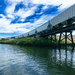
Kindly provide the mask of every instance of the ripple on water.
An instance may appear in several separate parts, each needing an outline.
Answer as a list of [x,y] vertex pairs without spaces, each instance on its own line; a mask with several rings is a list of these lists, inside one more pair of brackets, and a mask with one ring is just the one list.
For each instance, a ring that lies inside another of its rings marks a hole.
[[27,47],[22,47],[10,45],[0,44],[0,75],[74,75],[75,73],[75,49],[73,52],[70,50],[60,49],[62,50],[57,49],[43,48]]

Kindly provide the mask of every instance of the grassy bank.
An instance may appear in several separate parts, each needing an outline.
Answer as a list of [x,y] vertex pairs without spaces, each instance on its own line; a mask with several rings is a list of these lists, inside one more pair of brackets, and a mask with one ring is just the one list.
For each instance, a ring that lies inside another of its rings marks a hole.
[[1,44],[11,44],[24,46],[51,46],[51,44],[53,44],[57,45],[56,42],[52,41],[51,43],[51,41],[44,38],[36,38],[28,37],[24,37],[26,38],[18,39],[11,40],[3,41],[4,40],[0,41]]
[[[54,47],[52,46],[57,47],[58,45],[58,43],[57,45],[58,41],[58,39],[56,43],[55,41],[53,41],[51,43],[50,37],[49,39],[41,38],[34,38],[30,37],[26,37],[21,39],[20,39],[6,40],[1,40],[0,43],[3,44],[10,44],[24,46],[31,46],[44,47]],[[64,44],[66,42],[62,41],[61,40],[61,44]],[[53,40],[54,40],[54,39],[53,38]]]

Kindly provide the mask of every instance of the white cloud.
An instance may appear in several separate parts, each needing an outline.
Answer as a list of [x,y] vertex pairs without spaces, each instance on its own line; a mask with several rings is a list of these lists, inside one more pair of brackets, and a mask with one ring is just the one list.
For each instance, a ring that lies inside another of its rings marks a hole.
[[61,10],[65,8],[67,8],[74,4],[75,4],[75,0],[63,0],[62,3],[62,5],[57,9]]
[[[25,23],[17,24],[19,23],[15,24],[10,24],[11,20],[9,19],[10,20],[6,19],[6,18],[3,14],[2,16],[4,17],[0,18],[0,33],[15,33],[13,32],[24,33],[29,31],[29,30],[25,28],[22,28],[26,25],[30,23],[26,23],[24,24]],[[0,15],[1,15],[1,14],[0,13]]]
[[6,17],[2,14],[0,14],[1,17],[4,18]]
[[30,1],[24,0],[7,0],[9,4],[10,3],[12,4],[8,5],[5,11],[7,15],[7,17],[14,19],[14,17],[20,16],[18,17],[22,18],[18,20],[20,21],[24,21],[26,17],[27,17],[34,14],[37,7],[35,6],[31,8],[26,7],[26,8],[21,9],[20,8],[18,12],[14,12],[15,8],[15,7],[18,3],[23,1],[23,4],[27,6]]
[[62,4],[60,8],[58,9],[62,9],[67,8],[72,5],[75,4],[75,0],[33,0],[31,1],[35,4],[41,4],[48,5],[52,5],[56,6]]
[[25,4],[30,2],[35,4],[39,4],[50,5],[58,5],[62,4],[67,5],[71,5],[75,3],[75,0],[6,0],[7,2],[14,3],[25,2]]
[[48,8],[48,6],[46,4],[42,9],[44,10]]
[[34,14],[36,9],[36,7],[37,6],[33,7],[26,11],[23,9],[21,9],[17,12],[13,14],[16,16],[20,16],[20,17],[25,19],[27,17]]
[[[1,19],[0,17],[0,26],[5,26],[7,25],[5,24],[10,24],[10,20],[7,20],[5,16],[3,14]],[[1,28],[2,27],[0,27],[0,28]]]
[[7,17],[13,19],[14,19],[14,16],[10,14],[7,14]]
[[4,0],[10,4],[17,3],[24,1],[26,0]]
[[32,1],[30,0],[6,0],[6,2],[8,2],[10,4],[15,4],[13,3],[17,4],[21,2],[23,2],[24,5],[28,6],[28,3]]
[[[56,6],[62,4],[58,9],[61,10],[65,8],[67,8],[72,5],[75,4],[75,0],[5,0],[8,2],[12,4],[12,6],[10,6],[10,10],[8,10],[8,12],[12,12],[14,9],[15,5],[19,3],[19,2],[23,2],[23,4],[27,6],[29,2],[30,3],[36,4],[40,4],[47,5],[44,7],[44,9],[48,7],[46,7],[48,5],[52,5]],[[8,7],[8,9],[9,9],[9,8]]]
[[13,14],[16,4],[15,2],[14,4],[13,4],[9,6],[8,5],[5,11],[7,14]]

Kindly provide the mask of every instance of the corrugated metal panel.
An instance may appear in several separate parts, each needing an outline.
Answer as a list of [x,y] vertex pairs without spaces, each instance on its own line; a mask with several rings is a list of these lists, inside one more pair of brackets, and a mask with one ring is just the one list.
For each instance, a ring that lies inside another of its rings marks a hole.
[[74,3],[73,9],[72,13],[73,11],[73,16],[75,16],[75,5]]
[[28,36],[28,32],[26,33],[24,33],[23,36],[26,37]]
[[36,29],[37,31],[37,33],[47,29],[48,25],[49,25],[49,21],[45,23]]
[[52,26],[56,25],[64,21],[73,17],[75,17],[75,4],[73,5],[58,15],[51,20],[51,22]]
[[32,29],[29,33],[29,35],[31,35],[35,34],[35,28],[33,31]]
[[22,38],[23,38],[23,35],[20,35],[17,37]]

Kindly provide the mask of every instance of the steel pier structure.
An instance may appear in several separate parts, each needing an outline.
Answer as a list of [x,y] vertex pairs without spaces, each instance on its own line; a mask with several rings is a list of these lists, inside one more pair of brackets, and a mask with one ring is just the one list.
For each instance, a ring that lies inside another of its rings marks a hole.
[[[15,36],[15,40],[17,38],[30,37],[37,37],[35,38],[40,37],[46,37],[46,38],[50,35],[51,35],[51,39],[52,41],[52,36],[55,36],[55,42],[56,40],[56,34],[60,33],[58,34],[60,34],[59,43],[58,43],[60,46],[60,42],[64,39],[65,39],[65,45],[69,44],[67,43],[67,39],[68,39],[72,42],[72,46],[74,46],[73,38],[72,34],[72,30],[75,30],[75,4],[73,5],[58,15],[49,21],[38,27],[34,29],[29,32],[26,33],[18,36]],[[61,40],[62,35],[65,37],[62,39]],[[70,35],[71,39],[68,37]],[[62,33],[66,33],[64,34]],[[67,34],[68,32],[69,34]]]

